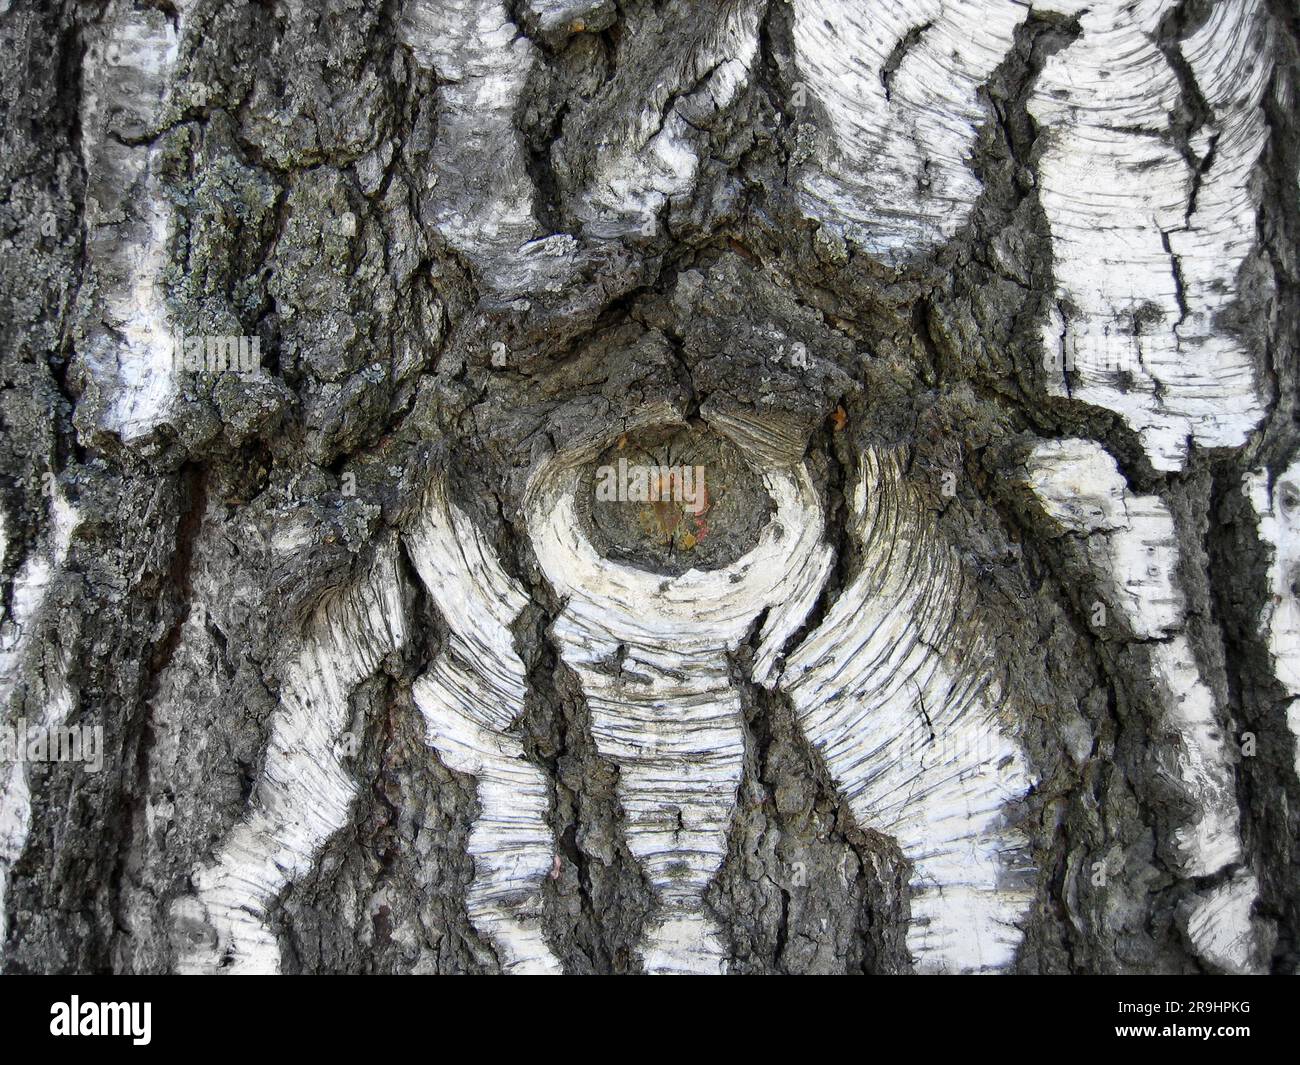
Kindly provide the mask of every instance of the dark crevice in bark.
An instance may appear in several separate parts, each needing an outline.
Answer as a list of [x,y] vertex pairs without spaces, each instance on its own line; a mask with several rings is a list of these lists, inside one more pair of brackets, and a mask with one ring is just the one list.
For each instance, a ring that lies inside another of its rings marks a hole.
[[[458,804],[458,837],[467,842],[471,826],[480,814],[476,780],[446,767],[437,753],[426,741],[426,723],[410,698],[410,685],[432,665],[438,655],[446,650],[449,630],[445,619],[425,587],[411,558],[405,540],[399,537],[399,567],[405,585],[412,593],[407,613],[409,621],[408,630],[414,638],[405,649],[401,679],[404,703],[415,720],[419,736],[418,757],[438,765],[442,772],[457,782],[465,798],[463,804]],[[438,885],[439,896],[445,906],[453,906],[459,921],[453,934],[468,945],[471,954],[486,953],[495,958],[497,953],[490,941],[476,932],[466,910],[465,892],[473,876],[473,859],[465,853],[465,878],[453,877],[450,882]],[[401,772],[390,765],[393,730],[390,717],[385,742],[379,745],[380,757],[372,788],[378,796],[387,778],[400,778]],[[393,821],[399,812],[386,794],[381,797]],[[448,899],[447,887],[453,890]]]
[[191,580],[195,548],[208,504],[208,474],[202,467],[190,464],[182,467],[176,478],[176,527],[172,539],[172,556],[162,591],[172,593],[174,600],[164,600],[160,605],[162,615],[171,617],[161,639],[154,645],[145,662],[140,705],[122,724],[126,732],[124,747],[133,747],[134,752],[128,763],[133,765],[134,779],[127,787],[118,856],[111,878],[111,891],[119,929],[130,927],[123,915],[123,883],[130,855],[140,845],[137,836],[146,818],[144,807],[149,795],[151,751],[158,739],[153,722],[153,705],[159,696],[162,679],[180,645],[182,626],[191,614],[193,591]]
[[[750,679],[766,610],[752,624],[748,638],[727,658],[732,686],[740,697],[746,754],[738,802],[729,833],[727,858],[705,896],[731,941],[734,971],[749,973],[860,972],[869,974],[907,972],[912,965],[905,945],[910,867],[893,842],[858,826],[820,758],[802,735],[792,704],[783,693],[764,689]],[[761,920],[768,898],[777,910],[770,928]],[[856,870],[849,879],[844,862],[851,860]],[[770,839],[777,841],[772,854],[767,851]],[[756,866],[764,871],[756,882]]]
[[892,99],[892,82],[899,68],[908,54],[920,41],[923,36],[934,24],[932,19],[910,28],[894,46],[881,69],[879,75],[887,101]]
[[[1236,781],[1248,867],[1260,877],[1261,891],[1257,914],[1276,929],[1277,939],[1272,958],[1273,972],[1290,972],[1300,958],[1296,929],[1300,926],[1300,905],[1284,871],[1291,864],[1294,831],[1284,810],[1294,808],[1300,788],[1294,765],[1295,738],[1286,726],[1285,707],[1290,698],[1273,674],[1270,650],[1257,625],[1270,593],[1261,572],[1267,548],[1258,538],[1237,462],[1224,457],[1213,464],[1209,512],[1212,518],[1206,544],[1214,610],[1224,648],[1229,705],[1236,729],[1225,738],[1239,754]],[[1243,558],[1256,563],[1247,569],[1241,566]],[[1288,799],[1284,805],[1276,802],[1279,792]],[[1233,574],[1229,580],[1214,578],[1218,574]]]
[[770,132],[782,162],[780,173],[788,173],[792,148],[792,132],[798,120],[797,111],[789,102],[795,85],[789,81],[793,66],[789,58],[794,55],[792,28],[792,14],[788,5],[778,0],[770,0],[760,22],[759,51],[760,61],[756,65],[756,73],[760,88],[778,120],[779,126]]
[[[508,530],[509,549],[501,558],[508,574],[530,592],[531,603],[515,624],[515,643],[527,670],[525,712],[516,726],[530,759],[545,771],[551,797],[547,815],[561,865],[558,876],[550,875],[543,885],[547,937],[567,972],[604,974],[640,972],[636,948],[652,904],[652,890],[628,848],[624,828],[624,814],[616,796],[617,768],[600,754],[591,735],[590,715],[578,676],[564,661],[551,631],[564,607],[540,572],[526,539]],[[590,839],[599,839],[609,848],[606,856],[589,850]],[[571,895],[577,894],[578,915],[572,914]],[[573,867],[571,877],[562,865],[564,861]]]
[[1191,145],[1191,138],[1208,123],[1213,121],[1213,113],[1198,84],[1191,66],[1181,52],[1180,43],[1199,29],[1210,16],[1212,5],[1208,0],[1182,0],[1165,15],[1156,31],[1155,41],[1178,81],[1180,95],[1179,106],[1170,116],[1170,133],[1179,152],[1194,175],[1198,175],[1210,165],[1212,150],[1202,159]]
[[[1032,365],[1044,355],[1037,326],[1046,310],[1044,298],[1055,290],[1050,227],[1038,195],[1039,130],[1029,111],[1030,100],[1047,60],[1076,41],[1082,31],[1076,18],[1033,12],[1015,31],[1014,46],[980,91],[993,120],[983,128],[984,149],[976,153],[973,168],[984,187],[972,213],[971,255],[982,257],[981,249],[994,248],[1006,233],[1025,242],[1023,258],[1024,279],[1008,272],[998,261],[983,261],[989,271],[1009,279],[1023,289],[1020,306],[1012,310],[1010,327],[1022,357],[1015,360],[1017,393],[1013,398],[1019,413],[1038,429],[1045,428],[1041,400],[1043,371]],[[926,315],[927,326],[934,313]]]

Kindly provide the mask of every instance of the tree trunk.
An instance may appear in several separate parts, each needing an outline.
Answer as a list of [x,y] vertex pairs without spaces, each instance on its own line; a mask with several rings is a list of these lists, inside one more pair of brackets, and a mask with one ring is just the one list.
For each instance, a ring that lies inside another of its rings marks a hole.
[[1300,911],[1300,430],[1297,426],[1300,21],[1292,0],[853,0],[109,0],[0,0],[4,207],[0,693],[0,956],[5,972],[1297,972]]

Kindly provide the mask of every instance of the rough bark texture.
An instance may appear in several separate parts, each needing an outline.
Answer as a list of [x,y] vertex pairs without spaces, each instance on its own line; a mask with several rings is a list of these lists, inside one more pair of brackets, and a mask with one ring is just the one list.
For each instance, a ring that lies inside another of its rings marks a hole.
[[[1300,18],[1293,0],[837,2],[634,0],[0,0],[0,486],[3,592],[0,692],[5,729],[101,729],[102,767],[16,756],[0,762],[0,964],[6,972],[1089,972],[1300,972],[1300,425]],[[601,501],[596,479],[617,461],[706,469],[709,509]],[[242,338],[257,373],[174,361],[177,337]]]

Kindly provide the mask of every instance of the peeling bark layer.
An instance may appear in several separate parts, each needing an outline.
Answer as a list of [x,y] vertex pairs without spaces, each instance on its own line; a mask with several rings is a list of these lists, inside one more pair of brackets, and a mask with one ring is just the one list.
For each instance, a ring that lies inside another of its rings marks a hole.
[[1056,366],[1073,374],[1057,383],[1060,392],[1119,412],[1139,434],[1154,466],[1162,470],[1182,467],[1189,438],[1208,447],[1241,445],[1263,415],[1263,397],[1251,352],[1222,322],[1256,244],[1256,217],[1252,175],[1268,134],[1261,104],[1270,76],[1269,24],[1261,3],[1214,4],[1199,26],[1174,28],[1179,5],[1170,3],[1080,5],[1078,40],[1049,59],[1028,107],[1051,143],[1040,161],[1041,201],[1051,229],[1057,300],[1044,327],[1044,346]]

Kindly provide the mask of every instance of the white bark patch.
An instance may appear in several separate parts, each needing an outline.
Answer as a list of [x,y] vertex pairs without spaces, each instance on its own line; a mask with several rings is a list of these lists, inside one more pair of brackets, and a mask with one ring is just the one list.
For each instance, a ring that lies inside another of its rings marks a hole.
[[1300,460],[1296,460],[1270,487],[1267,471],[1260,470],[1248,476],[1245,488],[1258,517],[1258,534],[1273,550],[1267,574],[1269,598],[1260,616],[1260,630],[1267,638],[1276,678],[1291,697],[1286,710],[1287,725],[1296,739],[1295,770],[1300,775],[1300,598],[1297,594],[1300,589]]
[[1158,496],[1132,496],[1112,457],[1100,445],[1082,439],[1039,443],[1028,464],[1029,483],[1044,510],[1063,528],[1089,536],[1085,543],[1091,561],[1103,575],[1137,638],[1144,640],[1160,640],[1183,626],[1184,600],[1173,579],[1177,556],[1172,517]]
[[597,172],[577,208],[587,234],[600,238],[615,238],[636,233],[652,237],[658,229],[658,218],[673,198],[688,194],[695,180],[699,159],[694,142],[720,112],[727,108],[746,84],[758,54],[761,7],[750,0],[730,4],[724,14],[672,70],[663,72],[651,85],[645,107],[631,117],[620,134],[601,146]]
[[[44,619],[47,591],[62,569],[80,515],[57,491],[51,498],[50,530],[44,542],[27,558],[14,576],[10,611],[0,622],[0,724],[15,728],[15,719],[21,715],[30,727],[52,729],[62,726],[72,712],[73,695],[67,683],[67,660],[54,661],[38,672],[36,687],[26,689],[26,698],[19,698],[25,668],[36,669],[31,653],[42,645],[37,635]],[[8,925],[6,903],[10,871],[23,852],[30,834],[32,811],[26,760],[16,757],[12,763],[0,762],[0,958],[3,954]],[[8,538],[3,515],[0,511],[0,561],[8,551]]]
[[893,836],[914,868],[908,945],[921,972],[986,972],[1010,967],[1022,935],[1017,925],[1032,900],[1020,833],[1008,824],[1008,805],[1022,797],[1031,784],[1021,751],[1007,733],[999,687],[987,669],[988,655],[967,620],[971,612],[959,563],[905,485],[896,455],[868,452],[853,496],[851,533],[861,547],[863,563],[820,624],[790,656],[779,684],[790,696],[806,737],[819,752],[861,827]]
[[529,529],[538,563],[565,606],[551,632],[565,661],[579,676],[592,718],[593,737],[600,753],[619,768],[618,786],[628,844],[656,893],[657,907],[641,944],[644,966],[650,973],[715,973],[725,970],[727,952],[715,921],[705,910],[703,894],[723,861],[745,755],[740,700],[731,683],[727,656],[747,637],[761,611],[771,608],[759,634],[755,676],[770,673],[778,650],[802,621],[830,570],[832,552],[821,540],[822,511],[807,472],[801,467],[763,472],[776,511],[753,550],[726,568],[671,577],[602,559],[584,535],[575,509],[581,464],[590,454],[574,452],[552,461],[531,480],[526,503]]
[[525,165],[523,142],[512,121],[537,51],[510,20],[504,5],[497,0],[407,0],[401,34],[419,64],[434,70],[439,78],[438,134],[433,150],[437,196],[433,198],[436,228],[452,247],[469,259],[486,283],[502,293],[521,293],[557,287],[561,275],[568,270],[576,247],[571,237],[561,235],[534,240],[540,232],[532,211],[535,191]]
[[553,863],[553,834],[546,820],[549,793],[546,775],[525,760],[521,742],[513,730],[525,708],[526,670],[513,645],[511,625],[529,601],[525,593],[503,572],[482,532],[447,499],[445,484],[438,478],[432,485],[419,521],[405,540],[419,575],[450,629],[447,646],[413,687],[414,700],[425,717],[427,741],[449,768],[475,777],[480,810],[468,838],[476,874],[466,894],[466,909],[474,927],[494,945],[505,973],[560,974],[561,966],[544,939],[540,923],[542,884]]
[[1074,384],[1062,373],[1049,390],[1116,411],[1137,431],[1156,469],[1181,469],[1190,439],[1204,446],[1239,446],[1262,417],[1263,403],[1248,350],[1217,321],[1237,296],[1237,275],[1256,243],[1256,213],[1250,178],[1268,135],[1261,101],[1270,73],[1267,19],[1258,0],[1215,4],[1205,25],[1181,43],[1181,55],[1214,117],[1191,134],[1187,155],[1180,151],[1169,122],[1181,99],[1178,74],[1154,41],[1158,24],[1176,1],[1097,0],[1077,7],[1082,33],[1075,42],[1049,58],[1028,105],[1047,146],[1039,164],[1039,189],[1052,234],[1057,300],[1042,333],[1048,366],[1076,371]]
[[818,144],[811,164],[801,177],[802,205],[810,216],[832,224],[871,254],[894,264],[951,238],[965,221],[982,188],[968,161],[978,126],[989,118],[977,92],[1013,45],[1014,32],[1030,12],[1027,4],[1004,0],[794,0],[794,40],[799,78],[794,103],[802,123],[814,120],[813,102],[820,106],[830,127],[818,130]]
[[1112,458],[1096,443],[1084,440],[1061,440],[1038,444],[1029,463],[1029,482],[1048,514],[1067,530],[1082,536],[1089,559],[1137,639],[1148,642],[1155,678],[1163,694],[1168,722],[1180,738],[1176,753],[1177,775],[1199,811],[1196,821],[1175,833],[1186,876],[1208,876],[1242,859],[1232,767],[1213,694],[1201,678],[1185,629],[1185,599],[1174,581],[1178,555],[1173,516],[1157,496],[1131,495]]
[[[89,188],[85,210],[87,258],[94,281],[93,305],[100,318],[92,327],[83,355],[89,374],[105,399],[101,425],[128,441],[145,434],[166,418],[175,390],[172,335],[163,283],[173,219],[158,178],[159,149],[147,142],[157,131],[178,53],[179,33],[163,12],[114,3],[90,41],[83,67],[82,152]],[[184,16],[187,3],[176,4],[178,22]]]
[[267,919],[268,909],[282,890],[309,872],[320,848],[345,824],[356,789],[338,744],[351,719],[348,699],[356,686],[376,672],[384,656],[398,651],[406,641],[404,590],[397,566],[395,543],[382,548],[365,579],[324,601],[311,620],[296,652],[289,660],[282,677],[280,702],[249,817],[232,830],[212,863],[197,870],[192,877],[197,894],[176,900],[172,907],[173,935],[179,973],[277,973],[280,965],[279,945]]
[[1257,878],[1251,874],[1239,873],[1230,880],[1208,891],[1195,896],[1184,917],[1186,933],[1198,955],[1211,964],[1233,975],[1262,975],[1268,971],[1261,958],[1261,946],[1252,915],[1253,907],[1259,895]]

